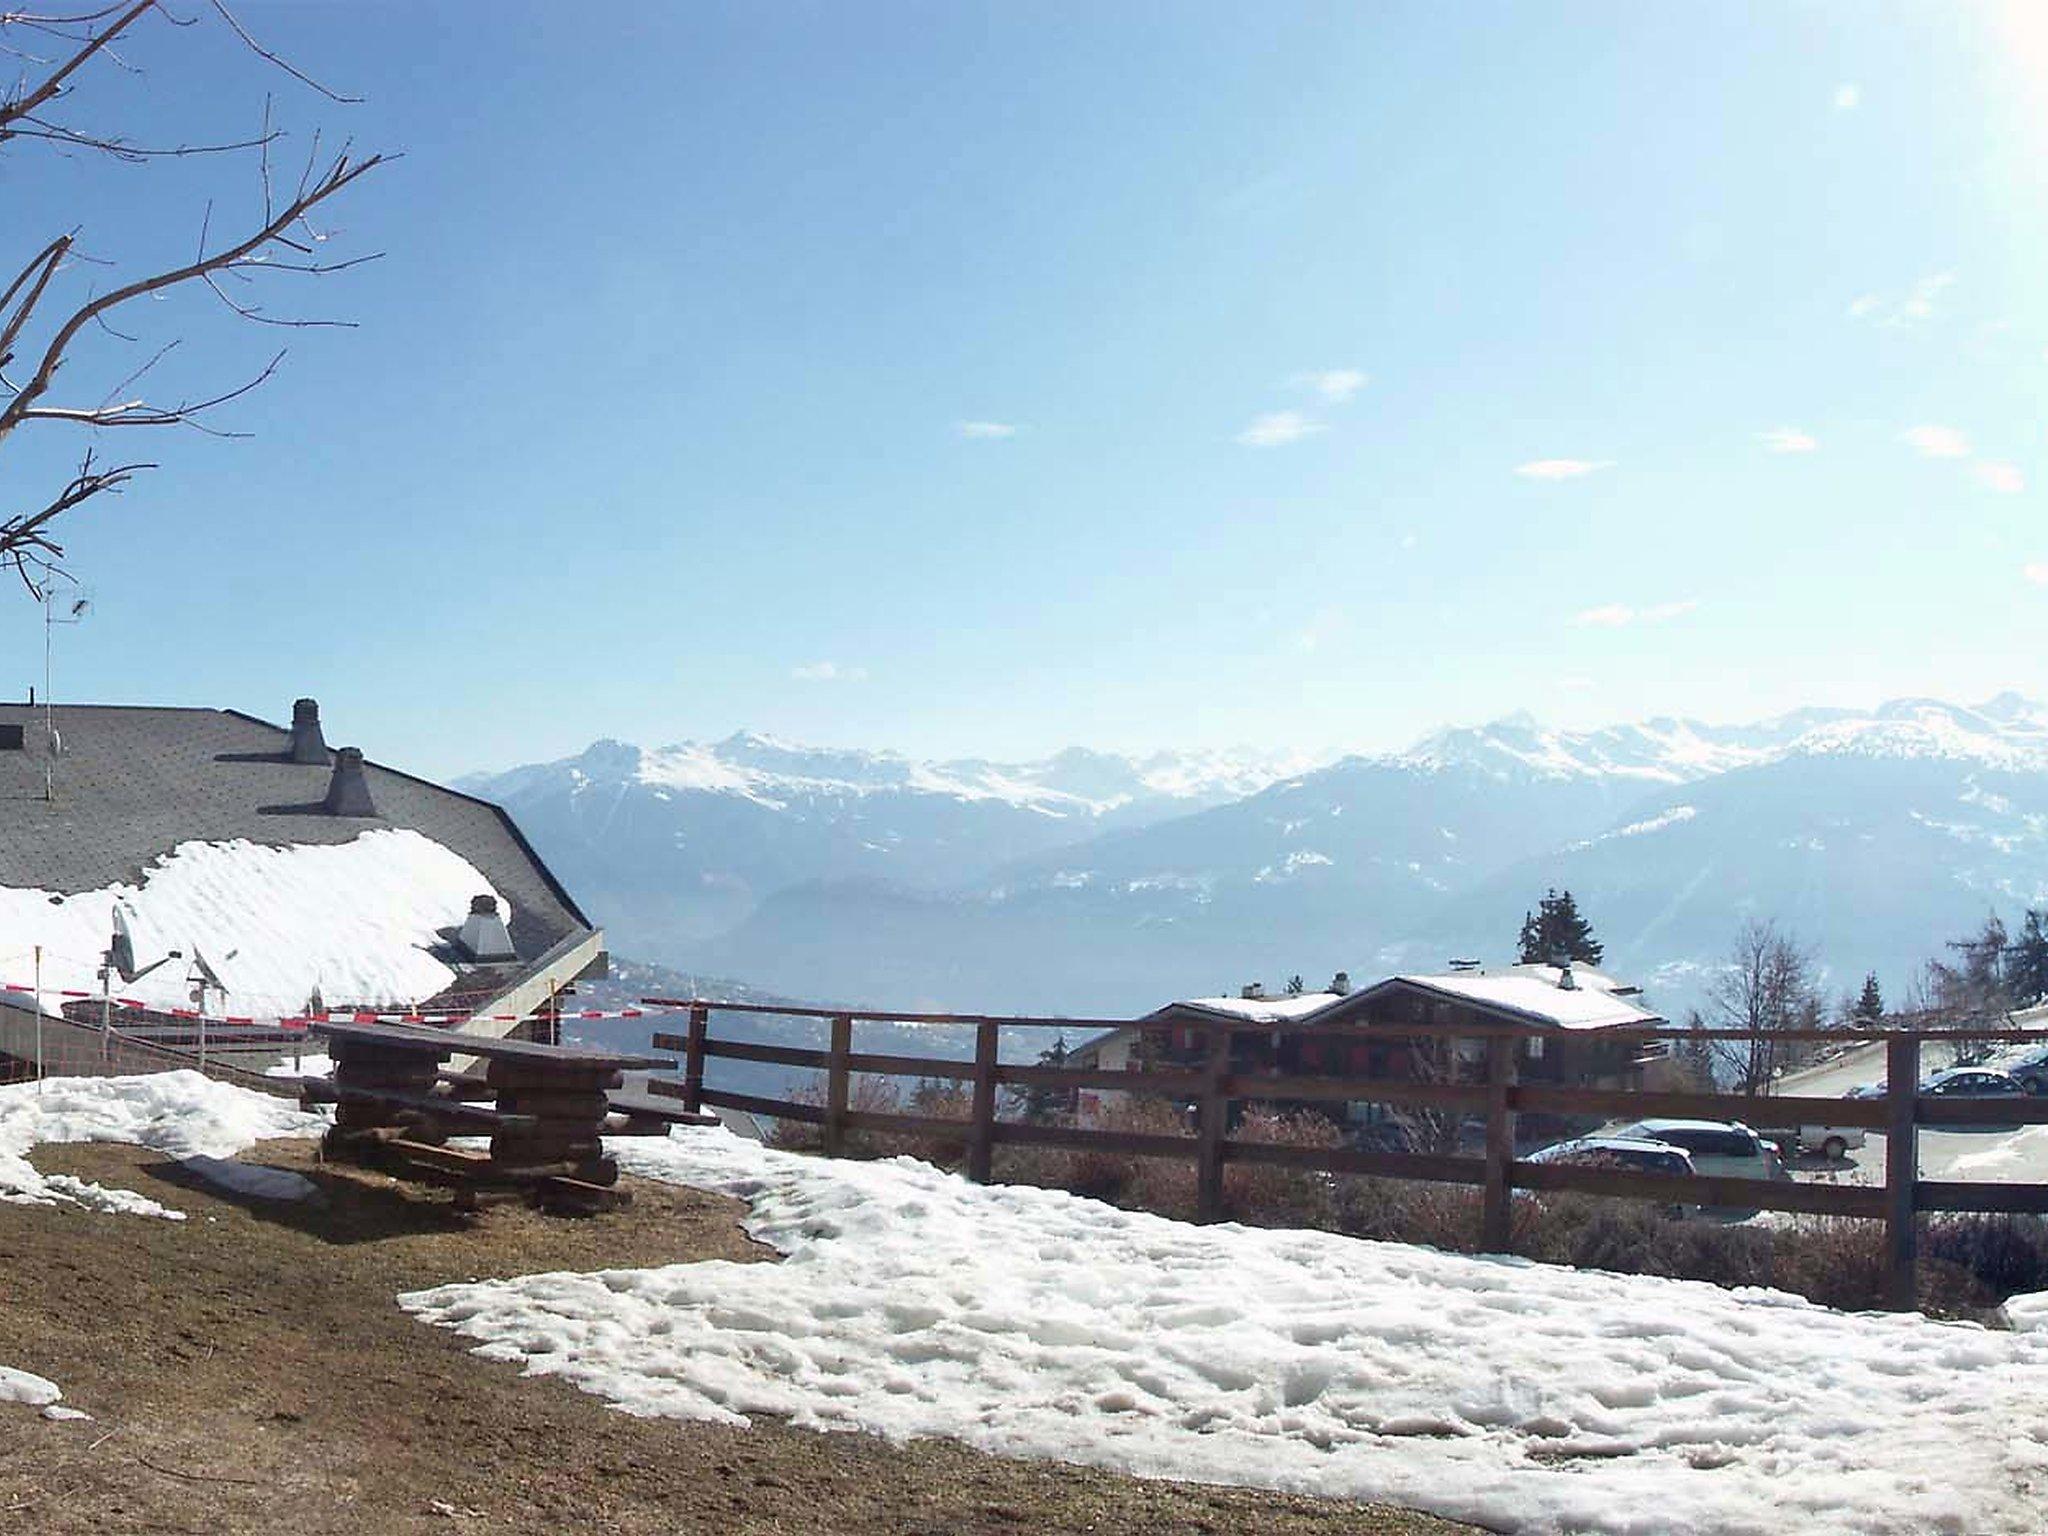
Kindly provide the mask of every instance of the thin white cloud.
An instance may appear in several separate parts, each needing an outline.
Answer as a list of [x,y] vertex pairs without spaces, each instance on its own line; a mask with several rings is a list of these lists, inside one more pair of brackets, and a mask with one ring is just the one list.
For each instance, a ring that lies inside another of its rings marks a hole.
[[1296,411],[1289,410],[1261,414],[1235,437],[1240,445],[1258,448],[1270,448],[1291,445],[1325,430],[1323,425]]
[[1851,319],[1872,320],[1883,326],[1899,326],[1927,321],[1935,316],[1942,297],[1956,281],[1956,274],[1949,270],[1922,276],[1903,295],[1889,296],[1872,293],[1861,295],[1851,301],[1847,311]]
[[1758,434],[1760,440],[1770,452],[1780,454],[1812,453],[1820,447],[1817,439],[1798,429],[1790,427],[1779,427]]
[[1313,389],[1326,401],[1332,404],[1344,404],[1351,400],[1369,382],[1367,373],[1353,368],[1341,368],[1307,372],[1295,376],[1295,383]]
[[1933,424],[1924,424],[1910,428],[1902,434],[1902,441],[1924,457],[1951,459],[1969,458],[1973,450],[1966,436],[1955,428]]
[[1852,82],[1843,82],[1836,87],[1831,101],[1836,111],[1851,111],[1860,106],[1861,98],[1860,87]]
[[869,675],[865,667],[845,666],[830,660],[823,660],[815,663],[800,665],[792,669],[791,676],[794,680],[808,682],[864,682]]
[[1418,535],[1412,531],[1403,535],[1400,541],[1400,548],[1404,550],[1412,550],[1417,547],[1419,540]]
[[1342,637],[1349,628],[1350,616],[1347,610],[1337,606],[1326,606],[1317,610],[1307,623],[1295,632],[1293,639],[1295,648],[1305,653],[1314,653],[1325,645]]
[[1977,480],[1984,488],[2002,494],[2019,494],[2024,492],[2026,485],[2024,475],[2019,466],[2009,462],[1986,460],[1976,464],[1973,471]]
[[1582,477],[1612,466],[1613,461],[1594,461],[1564,458],[1534,460],[1516,466],[1515,473],[1526,478],[1548,481],[1558,481]]
[[972,440],[998,440],[1014,437],[1020,429],[1015,424],[990,420],[964,420],[955,423],[955,431],[958,436]]
[[1660,624],[1690,614],[1700,606],[1696,599],[1661,603],[1640,608],[1625,603],[1611,603],[1580,611],[1571,622],[1578,627],[1601,628],[1620,628],[1640,624]]
[[2027,563],[2022,569],[2022,577],[2033,585],[2048,588],[2048,561],[2040,561]]

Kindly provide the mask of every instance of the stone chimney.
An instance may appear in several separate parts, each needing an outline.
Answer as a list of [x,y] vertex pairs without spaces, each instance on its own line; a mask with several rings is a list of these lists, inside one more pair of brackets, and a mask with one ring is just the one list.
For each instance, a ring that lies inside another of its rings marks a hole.
[[1240,995],[1242,1000],[1262,1000],[1264,996],[1263,984],[1259,982],[1253,982],[1243,985]]
[[363,757],[359,748],[345,746],[334,753],[333,770],[323,807],[328,814],[343,817],[376,817],[378,813],[371,796],[363,768]]
[[323,736],[317,701],[310,698],[300,698],[294,703],[289,758],[293,763],[326,766],[331,759]]
[[1572,970],[1572,960],[1567,956],[1561,963],[1558,985],[1560,990],[1572,991],[1577,989],[1577,983]]
[[1351,989],[1351,985],[1348,972],[1339,970],[1335,975],[1328,989],[1332,993],[1339,996],[1348,995]]
[[517,956],[504,919],[499,915],[497,899],[488,893],[474,897],[459,936],[459,944],[475,959],[481,961],[508,960]]

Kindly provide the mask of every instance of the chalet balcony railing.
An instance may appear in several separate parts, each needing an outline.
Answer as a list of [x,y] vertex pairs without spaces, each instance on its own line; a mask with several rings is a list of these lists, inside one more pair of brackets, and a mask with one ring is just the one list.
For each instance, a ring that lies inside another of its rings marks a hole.
[[[1918,1129],[2048,1125],[2048,1097],[1971,1101],[1918,1095],[1924,1043],[2048,1041],[2048,1029],[1818,1029],[1773,1031],[1773,1042],[1884,1041],[1888,1082],[1883,1096],[1859,1099],[1581,1087],[1518,1081],[1518,1042],[1541,1033],[1513,1025],[1389,1026],[1382,1033],[1402,1039],[1448,1036],[1486,1041],[1483,1080],[1437,1082],[1387,1077],[1233,1071],[1230,1046],[1236,1036],[1270,1036],[1270,1025],[1174,1022],[1204,1038],[1199,1065],[1142,1071],[1002,1063],[998,1050],[1004,1028],[1159,1030],[1140,1021],[817,1009],[649,997],[644,1005],[688,1011],[686,1034],[655,1033],[653,1048],[683,1053],[681,1082],[649,1081],[650,1090],[681,1099],[687,1109],[723,1108],[819,1125],[826,1155],[841,1155],[849,1132],[967,1134],[966,1177],[988,1183],[998,1145],[1036,1145],[1195,1161],[1199,1219],[1216,1220],[1223,1212],[1223,1170],[1228,1163],[1290,1166],[1327,1172],[1469,1185],[1481,1188],[1481,1247],[1507,1250],[1512,1191],[1568,1192],[1672,1204],[1757,1209],[1883,1221],[1886,1228],[1888,1304],[1904,1311],[1914,1306],[1918,1216],[1936,1212],[2048,1213],[2048,1183],[1931,1181],[1918,1175]],[[1882,1187],[1741,1178],[1663,1175],[1624,1169],[1532,1162],[1515,1157],[1516,1120],[1521,1114],[1632,1119],[1661,1117],[1854,1127],[1886,1136],[1886,1176]],[[1372,1103],[1483,1116],[1486,1136],[1480,1154],[1321,1148],[1238,1140],[1229,1135],[1230,1105],[1237,1102]],[[1154,1094],[1196,1104],[1193,1135],[1177,1136],[1006,1120],[998,1114],[999,1090],[1033,1088]],[[967,1121],[852,1108],[851,1084],[860,1075],[969,1084],[972,1106]],[[976,1041],[972,1060],[854,1051],[855,1022],[971,1027]],[[747,1094],[706,1085],[706,1064],[721,1060],[813,1069],[825,1075],[822,1103]],[[828,1044],[821,1049],[716,1038],[709,1027],[712,1011],[829,1020]],[[1664,1029],[1629,1032],[1668,1055],[1678,1040],[1752,1040],[1749,1031]]]

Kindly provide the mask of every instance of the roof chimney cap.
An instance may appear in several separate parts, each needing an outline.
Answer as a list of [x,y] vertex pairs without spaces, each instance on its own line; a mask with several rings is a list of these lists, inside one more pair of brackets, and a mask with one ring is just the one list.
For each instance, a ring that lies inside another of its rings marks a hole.
[[498,912],[498,902],[494,895],[487,893],[472,897],[469,914],[461,928],[457,942],[476,961],[498,961],[516,959],[516,950],[504,921]]
[[300,698],[294,702],[290,745],[288,755],[293,763],[326,766],[329,761],[329,752],[322,732],[317,701],[311,698]]
[[1259,982],[1253,982],[1244,985],[1241,990],[1240,997],[1245,1000],[1254,1000],[1263,999],[1264,995],[1263,984]]
[[1572,960],[1567,956],[1562,961],[1559,968],[1560,972],[1558,984],[1559,989],[1568,991],[1577,990],[1577,983],[1572,970]]
[[375,817],[379,814],[372,799],[364,772],[363,755],[359,748],[345,747],[337,750],[334,756],[333,769],[323,808],[328,814],[341,817]]
[[1332,993],[1340,996],[1347,995],[1351,989],[1350,979],[1347,971],[1339,970],[1335,974],[1328,990]]

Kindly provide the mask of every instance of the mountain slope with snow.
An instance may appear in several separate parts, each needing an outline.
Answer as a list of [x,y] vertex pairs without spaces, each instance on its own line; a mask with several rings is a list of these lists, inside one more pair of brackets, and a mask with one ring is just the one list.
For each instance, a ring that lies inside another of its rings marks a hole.
[[603,742],[576,759],[502,774],[477,786],[503,800],[624,951],[755,980],[788,993],[888,1002],[1078,1012],[1138,1009],[1193,991],[1231,990],[1242,982],[1439,964],[1451,954],[1503,955],[1526,909],[1552,884],[1578,891],[1623,969],[1670,983],[1656,1001],[1682,1007],[1746,915],[1778,916],[1814,943],[1842,986],[1876,969],[1889,989],[1984,912],[2048,899],[2048,707],[2008,694],[1972,707],[1905,699],[1872,710],[1810,709],[1743,726],[1660,719],[1581,732],[1548,728],[1525,716],[1436,733],[1408,749],[1309,768],[1257,756],[1133,759],[1076,751],[1031,764],[919,763],[892,754],[817,751],[757,737],[652,752]]

